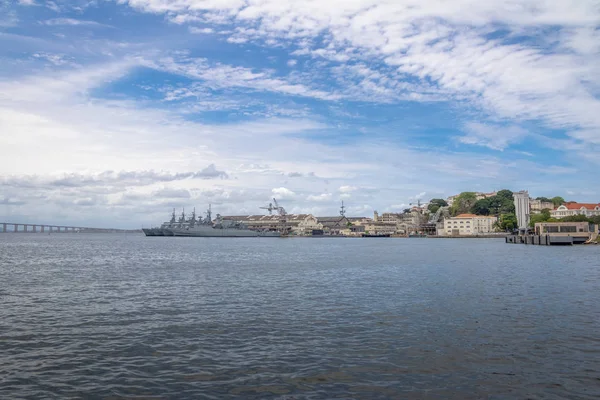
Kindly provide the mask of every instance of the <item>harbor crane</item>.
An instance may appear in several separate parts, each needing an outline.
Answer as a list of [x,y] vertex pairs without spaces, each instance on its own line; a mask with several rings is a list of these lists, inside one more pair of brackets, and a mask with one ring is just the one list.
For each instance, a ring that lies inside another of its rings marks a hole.
[[272,211],[276,211],[279,216],[279,225],[278,229],[282,236],[287,236],[288,232],[287,219],[287,213],[285,209],[279,204],[275,198],[272,198],[273,201],[266,206],[260,208],[268,211],[270,216],[274,212]]
[[272,215],[273,210],[277,209],[272,205],[274,204],[270,203],[269,202],[268,206],[259,207],[260,209],[264,209],[268,211],[270,216],[271,215]]
[[[421,208],[421,204],[422,204],[420,199],[417,199],[417,203],[416,204],[418,208]],[[409,203],[409,205],[415,205],[415,203]]]

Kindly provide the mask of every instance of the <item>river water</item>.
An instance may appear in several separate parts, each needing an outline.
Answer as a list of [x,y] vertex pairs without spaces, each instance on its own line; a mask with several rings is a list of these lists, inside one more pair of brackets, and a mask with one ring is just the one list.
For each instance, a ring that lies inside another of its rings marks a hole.
[[600,246],[552,247],[505,244],[502,239],[397,239],[157,238],[120,234],[0,234],[0,398],[63,399],[464,399],[600,399]]

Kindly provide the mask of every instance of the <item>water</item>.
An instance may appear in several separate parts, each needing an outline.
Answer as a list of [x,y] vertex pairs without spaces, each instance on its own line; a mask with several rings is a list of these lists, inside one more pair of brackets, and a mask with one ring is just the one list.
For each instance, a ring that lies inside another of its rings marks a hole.
[[600,246],[558,247],[507,245],[502,240],[400,239],[147,238],[140,235],[2,234],[0,238],[0,398],[89,399],[269,399],[477,399],[596,399],[600,397]]

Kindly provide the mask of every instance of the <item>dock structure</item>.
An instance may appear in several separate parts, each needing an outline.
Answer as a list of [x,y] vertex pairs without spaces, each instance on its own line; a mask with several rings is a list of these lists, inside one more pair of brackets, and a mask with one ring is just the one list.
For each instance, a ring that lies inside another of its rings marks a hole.
[[533,232],[516,235],[511,235],[506,237],[506,243],[536,245],[568,245],[587,244],[598,237],[598,226],[584,222],[545,222],[543,223],[536,223]]
[[138,232],[138,230],[111,229],[103,228],[78,227],[76,226],[66,226],[42,224],[9,222],[0,222],[0,233],[109,233]]

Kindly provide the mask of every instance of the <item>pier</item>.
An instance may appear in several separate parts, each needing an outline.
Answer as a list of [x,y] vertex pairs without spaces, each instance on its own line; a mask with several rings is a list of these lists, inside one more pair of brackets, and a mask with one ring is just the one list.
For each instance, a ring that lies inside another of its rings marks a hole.
[[506,243],[534,245],[567,245],[588,244],[593,243],[597,240],[599,232],[599,226],[583,222],[548,222],[546,223],[536,223],[533,231],[516,235],[511,235],[506,237]]
[[85,227],[69,226],[42,224],[10,222],[0,222],[0,233],[126,233],[141,232],[138,230],[113,229],[111,228],[99,228]]

